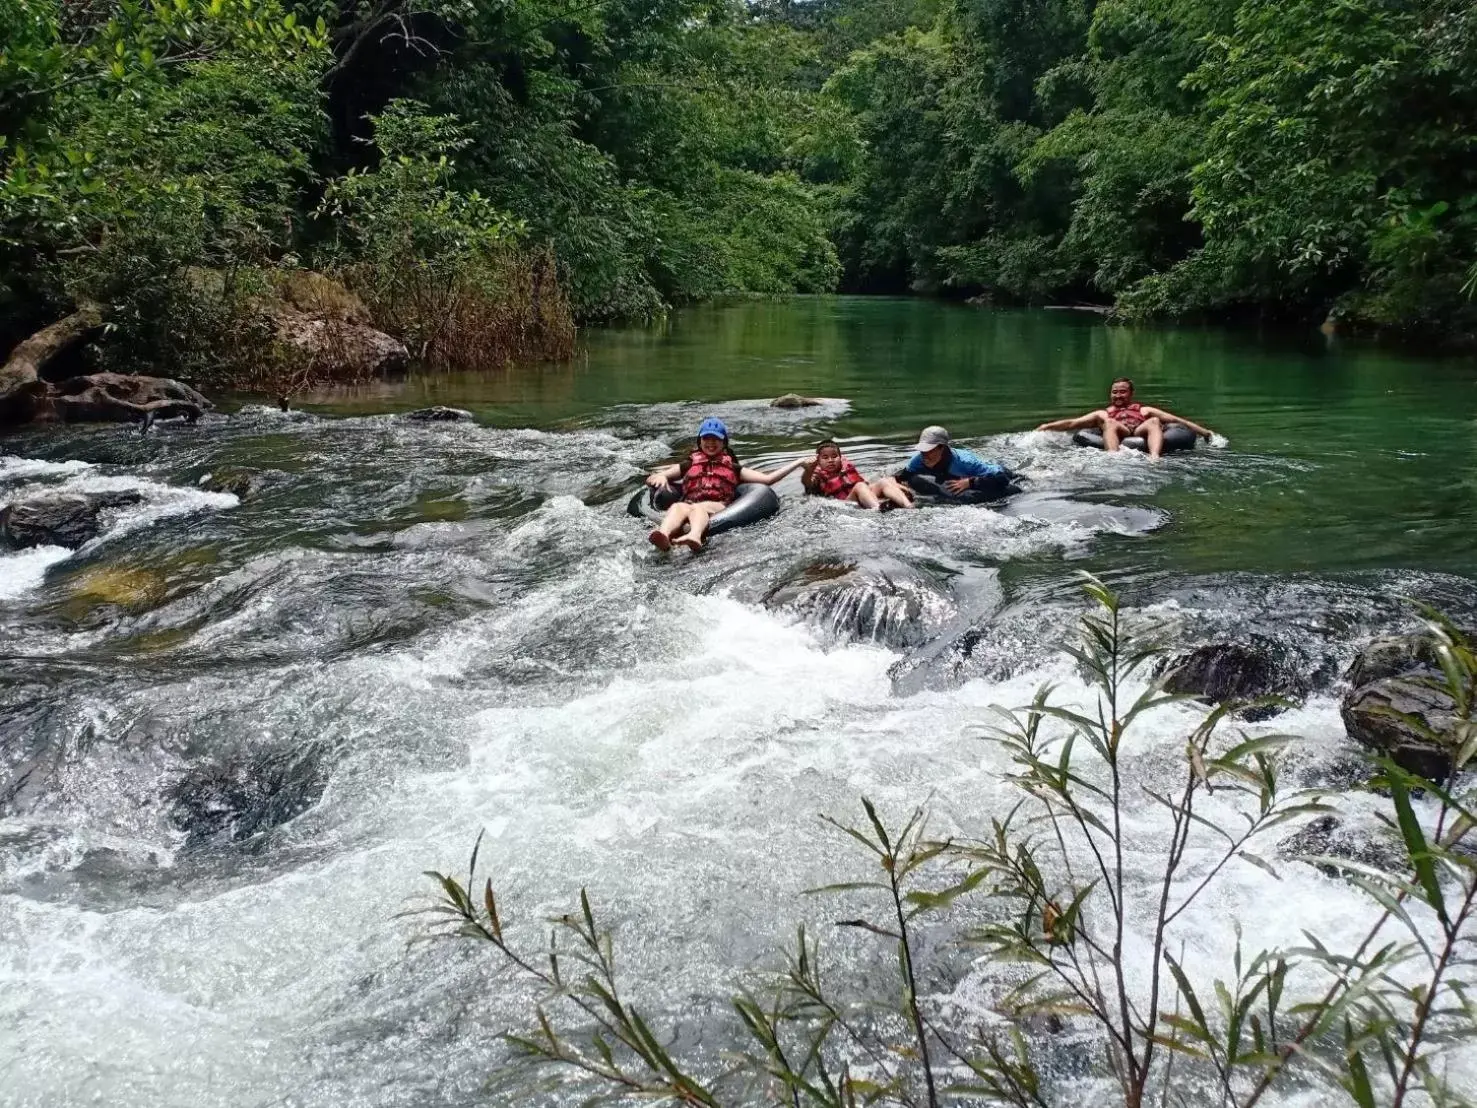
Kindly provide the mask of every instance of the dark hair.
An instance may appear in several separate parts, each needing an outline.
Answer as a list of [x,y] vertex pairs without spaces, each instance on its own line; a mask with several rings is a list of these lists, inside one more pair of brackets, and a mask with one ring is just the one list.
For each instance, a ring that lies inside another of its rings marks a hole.
[[841,449],[835,440],[828,438],[819,442],[815,448],[817,453],[824,448],[831,447],[837,449],[838,453],[841,453]]
[[1132,391],[1135,387],[1132,379],[1123,375],[1122,377],[1115,378],[1111,384],[1114,385],[1121,383],[1127,384]]

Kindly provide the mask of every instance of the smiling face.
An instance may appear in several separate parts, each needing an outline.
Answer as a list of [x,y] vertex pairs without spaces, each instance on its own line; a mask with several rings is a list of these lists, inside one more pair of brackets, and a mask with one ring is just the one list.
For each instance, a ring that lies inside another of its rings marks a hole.
[[833,472],[839,468],[841,463],[841,452],[837,446],[828,445],[820,448],[817,453],[817,468],[827,472]]
[[1110,395],[1112,406],[1119,407],[1126,405],[1132,401],[1133,393],[1133,384],[1125,380],[1114,381],[1110,389]]
[[944,459],[946,448],[944,445],[938,445],[924,452],[922,456],[924,462],[927,466],[932,467],[939,465]]
[[711,457],[716,456],[722,452],[725,445],[725,439],[715,435],[702,435],[699,440],[699,445],[702,452]]

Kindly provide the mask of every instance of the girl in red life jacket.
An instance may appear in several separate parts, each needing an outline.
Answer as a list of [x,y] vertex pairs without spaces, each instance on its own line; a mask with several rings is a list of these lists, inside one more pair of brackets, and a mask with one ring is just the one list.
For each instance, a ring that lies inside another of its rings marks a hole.
[[827,439],[818,444],[815,458],[805,463],[802,481],[808,493],[846,501],[854,502],[867,509],[880,508],[883,499],[893,506],[907,508],[915,507],[911,492],[890,476],[869,484],[852,463],[843,456],[838,445],[833,440]]
[[659,526],[649,533],[649,541],[660,550],[667,551],[674,542],[694,550],[701,549],[709,522],[732,502],[741,483],[772,485],[805,463],[805,459],[799,459],[771,473],[743,467],[729,446],[726,426],[719,420],[710,417],[701,424],[698,434],[698,447],[685,461],[660,468],[647,478],[647,484],[657,488],[669,488],[671,481],[681,478],[683,485],[683,500],[668,508]]

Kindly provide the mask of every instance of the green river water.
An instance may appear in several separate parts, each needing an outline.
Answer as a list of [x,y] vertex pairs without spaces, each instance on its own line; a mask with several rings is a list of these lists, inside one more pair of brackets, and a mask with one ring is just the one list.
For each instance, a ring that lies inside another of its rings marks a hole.
[[[1329,572],[1396,566],[1477,575],[1477,366],[1471,358],[1428,359],[1311,333],[1301,338],[1212,328],[1150,329],[1105,326],[1094,316],[1069,312],[988,310],[921,300],[869,298],[801,298],[684,309],[657,325],[589,330],[580,357],[571,365],[517,369],[494,375],[422,377],[357,395],[325,397],[321,410],[346,414],[441,403],[469,408],[494,425],[554,427],[598,424],[608,405],[733,401],[788,393],[846,399],[851,406],[841,417],[814,422],[839,439],[894,448],[877,454],[877,472],[899,459],[922,425],[942,421],[957,438],[1019,462],[1031,448],[998,440],[1042,421],[1101,407],[1112,377],[1132,376],[1141,401],[1184,414],[1227,438],[1228,452],[1200,450],[1194,474],[1138,498],[1171,512],[1173,524],[1152,547],[1101,551],[1102,571],[1138,567],[1188,571]],[[749,435],[746,447],[781,454],[810,445],[805,435]]]

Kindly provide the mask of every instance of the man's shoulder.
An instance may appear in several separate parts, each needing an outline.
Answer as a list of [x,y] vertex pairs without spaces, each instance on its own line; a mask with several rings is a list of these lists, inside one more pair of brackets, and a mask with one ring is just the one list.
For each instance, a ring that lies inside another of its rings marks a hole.
[[962,465],[983,472],[997,472],[1001,467],[998,463],[985,459],[972,451],[960,448],[954,450],[955,456]]

